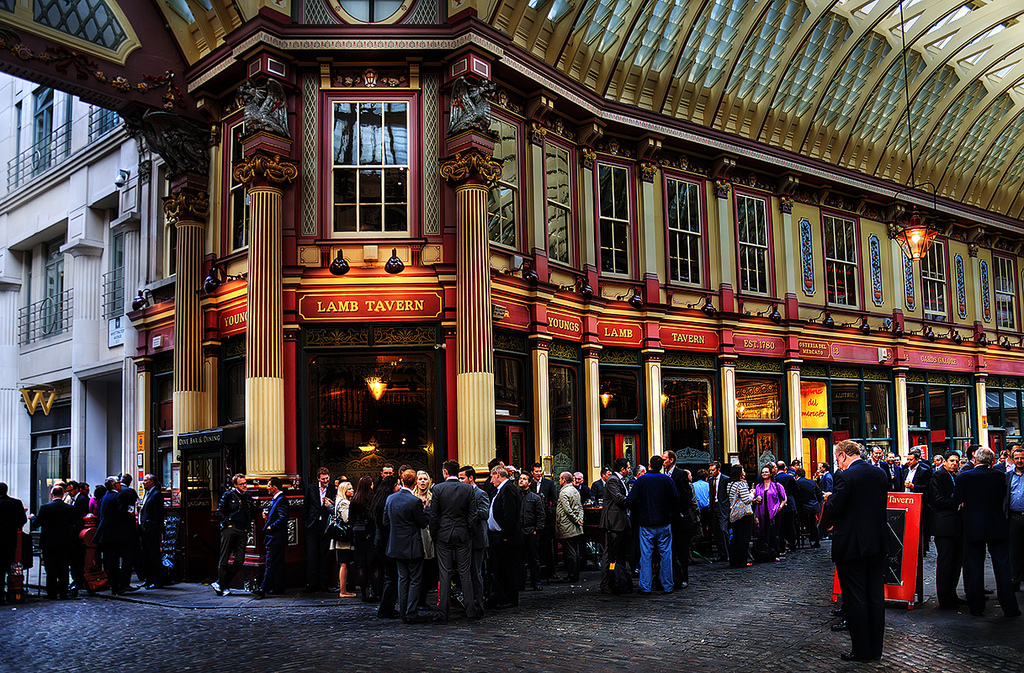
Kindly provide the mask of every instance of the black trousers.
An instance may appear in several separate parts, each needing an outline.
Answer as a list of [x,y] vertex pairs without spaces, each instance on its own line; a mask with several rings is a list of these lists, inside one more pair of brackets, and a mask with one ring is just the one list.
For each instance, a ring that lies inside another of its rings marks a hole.
[[136,546],[134,542],[118,541],[104,543],[102,547],[104,570],[107,576],[108,583],[112,591],[119,591],[129,586],[135,559],[134,551]]
[[246,531],[230,526],[221,530],[221,541],[218,568],[218,583],[222,590],[230,588],[230,584],[244,563],[246,544],[248,536]]
[[325,590],[335,584],[337,577],[334,573],[333,560],[330,548],[330,543],[325,534],[326,524],[320,524],[306,528],[307,576],[306,583],[309,590]]
[[960,580],[964,552],[962,536],[951,537],[937,536],[934,539],[937,554],[936,563],[936,596],[940,607],[949,608],[954,608],[958,605],[957,586]]
[[732,523],[732,536],[728,550],[728,554],[730,566],[735,567],[745,567],[749,556],[748,552],[753,528],[753,515],[749,514]]
[[986,546],[991,557],[996,584],[996,590],[1000,605],[1005,615],[1019,614],[1020,608],[1011,584],[1009,557],[1009,545],[1006,539],[998,540],[964,541],[964,568],[965,590],[968,606],[972,614],[981,614],[985,608],[984,585],[984,565]]
[[268,540],[266,546],[266,558],[264,575],[259,589],[263,593],[270,593],[276,591],[283,591],[285,587],[285,564],[284,559],[287,540],[284,536],[279,540]]
[[615,593],[632,593],[633,587],[629,561],[630,530],[624,531],[605,531],[605,538],[606,542],[603,556],[601,590],[608,589]]
[[48,598],[67,598],[69,581],[71,551],[63,549],[47,549],[42,551],[42,558],[46,573],[46,593]]
[[691,527],[688,521],[674,522],[672,526],[673,581],[678,588],[682,582],[688,583],[688,569],[690,558]]
[[435,554],[437,562],[439,579],[438,588],[438,610],[447,618],[450,607],[450,593],[453,574],[457,572],[463,592],[467,615],[471,617],[476,616],[476,600],[472,575],[472,559],[473,553],[471,541],[454,545],[438,541],[435,545]]
[[518,583],[516,567],[517,551],[517,545],[502,539],[500,533],[489,532],[489,566],[492,577],[492,592],[493,600],[496,605],[505,605],[518,606]]
[[582,535],[569,538],[561,538],[560,541],[562,547],[564,567],[569,581],[577,581],[579,578],[581,563],[580,554],[580,544],[582,540]]
[[1011,572],[1011,583],[1018,588],[1024,580],[1024,513],[1011,512],[1009,519],[1009,560]]
[[536,587],[540,586],[541,582],[541,566],[539,558],[539,545],[538,547],[539,534],[535,533],[524,535],[524,544],[520,547],[519,578],[519,586],[520,590],[525,590],[526,584],[527,570],[529,570],[532,585]]
[[383,584],[381,592],[381,601],[377,613],[379,617],[400,616],[396,607],[396,603],[398,596],[398,571],[396,561],[382,553],[381,555],[384,570],[383,575]]
[[877,659],[882,656],[885,617],[884,606],[884,573],[886,559],[884,553],[876,555],[836,562],[836,566],[843,602],[843,611],[852,643],[851,652],[856,658]]
[[793,510],[783,510],[778,513],[779,529],[779,534],[782,540],[787,544],[782,547],[788,546],[790,551],[795,551],[797,539],[796,518],[797,511]]
[[[70,572],[74,585],[75,590],[86,590],[87,588],[84,576],[85,552],[85,545],[76,537],[70,552]],[[2,586],[2,580],[0,580],[0,586]]]
[[141,565],[141,574],[148,583],[159,585],[164,585],[161,545],[162,533],[143,533],[141,541],[142,560]]

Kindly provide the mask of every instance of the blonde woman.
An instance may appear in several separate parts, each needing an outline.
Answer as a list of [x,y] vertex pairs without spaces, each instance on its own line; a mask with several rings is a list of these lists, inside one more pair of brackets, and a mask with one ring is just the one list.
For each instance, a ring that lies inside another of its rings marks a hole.
[[[353,598],[357,595],[348,591],[346,585],[348,570],[348,564],[354,561],[351,541],[332,541],[329,547],[336,551],[339,568],[339,598]],[[335,507],[335,513],[344,523],[349,523],[349,507],[354,491],[352,484],[345,480],[338,485]]]
[[[426,608],[426,598],[430,587],[437,588],[438,572],[433,542],[428,527],[421,530],[424,552],[424,562],[421,589],[419,601],[421,610]],[[417,472],[416,486],[413,490],[414,494],[424,503],[424,507],[428,514],[432,496],[431,490],[433,483],[431,476],[428,472],[421,470]]]

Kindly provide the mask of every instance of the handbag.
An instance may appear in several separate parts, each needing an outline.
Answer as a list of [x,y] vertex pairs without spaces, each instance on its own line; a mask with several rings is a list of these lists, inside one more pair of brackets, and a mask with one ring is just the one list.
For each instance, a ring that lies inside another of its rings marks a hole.
[[[750,503],[744,502],[741,497],[735,497],[730,510],[730,522],[734,523],[743,517],[752,514],[752,509]],[[739,492],[737,488],[736,495],[738,496]]]
[[352,539],[352,528],[350,524],[344,521],[339,516],[335,515],[329,519],[325,533],[328,539],[338,542],[346,543],[350,543]]

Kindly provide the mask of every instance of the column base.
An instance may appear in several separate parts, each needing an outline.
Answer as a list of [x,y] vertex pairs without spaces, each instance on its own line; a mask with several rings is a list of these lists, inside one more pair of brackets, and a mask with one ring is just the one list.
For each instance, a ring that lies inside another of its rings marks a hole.
[[246,379],[245,386],[246,437],[246,474],[261,479],[268,479],[273,476],[285,476],[284,435],[284,379],[276,377],[253,377]]
[[486,467],[488,462],[494,457],[496,450],[494,376],[493,372],[471,372],[458,374],[456,378],[456,389],[458,432],[458,459],[461,464],[471,465],[475,468]]

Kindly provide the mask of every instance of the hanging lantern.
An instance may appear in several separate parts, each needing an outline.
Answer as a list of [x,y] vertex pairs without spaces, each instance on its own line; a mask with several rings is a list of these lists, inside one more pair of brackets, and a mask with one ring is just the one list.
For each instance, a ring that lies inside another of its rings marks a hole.
[[387,385],[379,376],[370,376],[365,379],[367,386],[372,397],[377,401],[379,401],[385,393]]
[[612,398],[612,394],[609,392],[604,392],[599,395],[599,397],[603,408],[607,408]]
[[904,214],[895,217],[890,226],[890,237],[895,240],[905,255],[912,261],[921,261],[929,250],[937,232],[928,227],[915,205],[909,217]]

